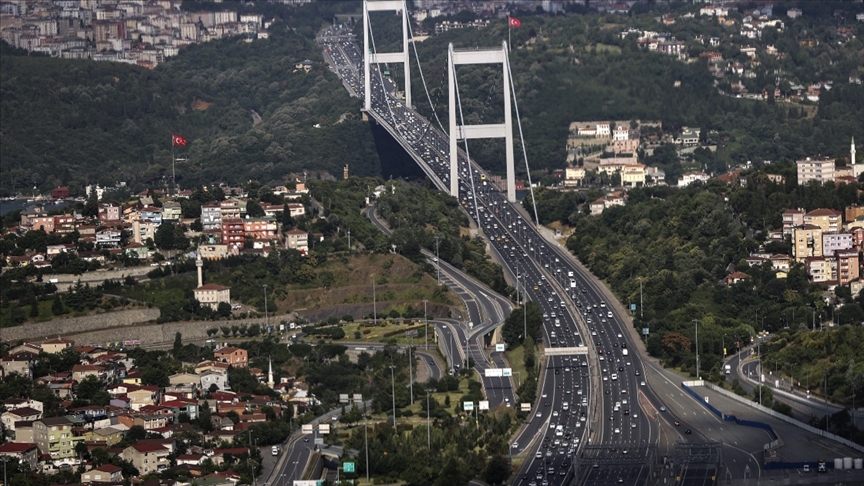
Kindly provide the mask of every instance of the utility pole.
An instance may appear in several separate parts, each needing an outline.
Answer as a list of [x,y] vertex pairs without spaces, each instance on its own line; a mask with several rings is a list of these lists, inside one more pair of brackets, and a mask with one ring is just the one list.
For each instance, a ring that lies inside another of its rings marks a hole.
[[373,289],[373,324],[377,325],[377,305],[376,296],[375,283],[374,274],[372,274],[371,279],[372,277]]
[[428,300],[423,299],[424,306],[424,310],[425,332],[425,350],[428,351],[428,321],[427,306]]
[[430,418],[430,395],[433,390],[434,389],[426,388],[427,408],[427,447],[430,453],[431,451],[431,432],[430,423],[431,425]]
[[413,397],[413,361],[412,357],[413,341],[413,330],[410,338],[409,353],[408,368],[409,366],[409,376],[410,398],[410,403],[412,406],[414,402]]
[[368,412],[367,407],[364,401],[364,435],[366,454],[366,474],[367,484],[371,483],[370,482],[369,469],[369,462],[368,439]]
[[395,409],[396,411],[395,402],[395,377],[394,372],[395,366],[391,364],[389,367],[391,370],[391,382],[392,402],[393,418],[393,422],[394,430],[396,427],[396,420]]
[[267,288],[267,284],[263,284],[264,291],[265,309],[265,331],[270,328],[269,327],[269,314],[268,309]]
[[692,319],[695,323],[695,334],[696,356],[696,378],[698,381],[700,374],[699,350],[698,337],[698,319]]
[[350,254],[351,248],[351,234],[350,227],[347,231],[348,243],[348,250]]
[[643,317],[643,288],[642,279],[640,276],[639,280],[640,284],[640,321]]

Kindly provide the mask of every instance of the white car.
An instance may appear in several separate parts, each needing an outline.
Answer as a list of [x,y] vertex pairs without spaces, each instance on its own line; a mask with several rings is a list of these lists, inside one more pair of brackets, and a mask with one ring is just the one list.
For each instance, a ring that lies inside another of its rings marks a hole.
[[614,431],[615,434],[620,434],[620,428],[615,428]]

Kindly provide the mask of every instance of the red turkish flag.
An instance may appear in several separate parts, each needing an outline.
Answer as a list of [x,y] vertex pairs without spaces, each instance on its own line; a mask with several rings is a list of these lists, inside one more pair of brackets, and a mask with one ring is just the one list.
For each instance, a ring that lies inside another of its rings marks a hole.
[[186,146],[187,144],[187,139],[181,136],[177,135],[172,135],[172,142],[174,147]]
[[513,17],[509,17],[509,26],[514,28],[518,28],[521,27],[521,21],[517,18]]

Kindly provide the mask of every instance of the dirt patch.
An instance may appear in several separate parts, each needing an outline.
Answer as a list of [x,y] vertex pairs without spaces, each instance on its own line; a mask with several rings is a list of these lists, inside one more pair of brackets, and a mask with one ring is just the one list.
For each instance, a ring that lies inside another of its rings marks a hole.
[[461,309],[462,303],[455,294],[445,287],[438,287],[435,278],[427,274],[417,265],[401,256],[373,254],[358,256],[346,256],[335,258],[313,270],[319,281],[328,283],[325,287],[311,288],[295,285],[287,286],[284,298],[274,302],[280,312],[296,311],[312,319],[319,319],[323,316],[352,314],[356,319],[373,312],[373,275],[375,280],[374,293],[379,316],[394,310],[401,313],[410,305],[415,309],[422,309],[424,300],[428,300],[430,309],[433,305],[440,306],[443,313],[452,308]]
[[211,102],[207,102],[199,99],[195,99],[192,103],[191,106],[192,110],[197,111],[203,111],[209,108],[209,107],[212,103]]

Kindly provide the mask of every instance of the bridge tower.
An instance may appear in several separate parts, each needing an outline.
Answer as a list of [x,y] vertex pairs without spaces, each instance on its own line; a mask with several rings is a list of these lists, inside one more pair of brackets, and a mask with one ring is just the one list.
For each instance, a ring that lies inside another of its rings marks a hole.
[[[516,203],[515,188],[514,158],[511,104],[510,66],[507,57],[507,44],[505,40],[500,49],[470,50],[454,50],[453,43],[449,44],[448,53],[449,107],[450,157],[450,190],[452,196],[458,197],[458,148],[457,144],[458,140],[489,138],[505,138],[507,191],[507,197],[510,202]],[[457,91],[455,75],[455,65],[474,64],[502,64],[503,74],[504,106],[504,124],[461,125],[457,124],[459,113],[457,109]]]
[[[408,14],[406,0],[363,0],[364,47],[364,110],[371,110],[371,98],[370,69],[371,63],[403,63],[405,80],[405,107],[412,108],[408,35]],[[370,36],[371,30],[368,13],[372,11],[402,11],[402,25],[403,47],[402,52],[383,53],[371,52]]]

